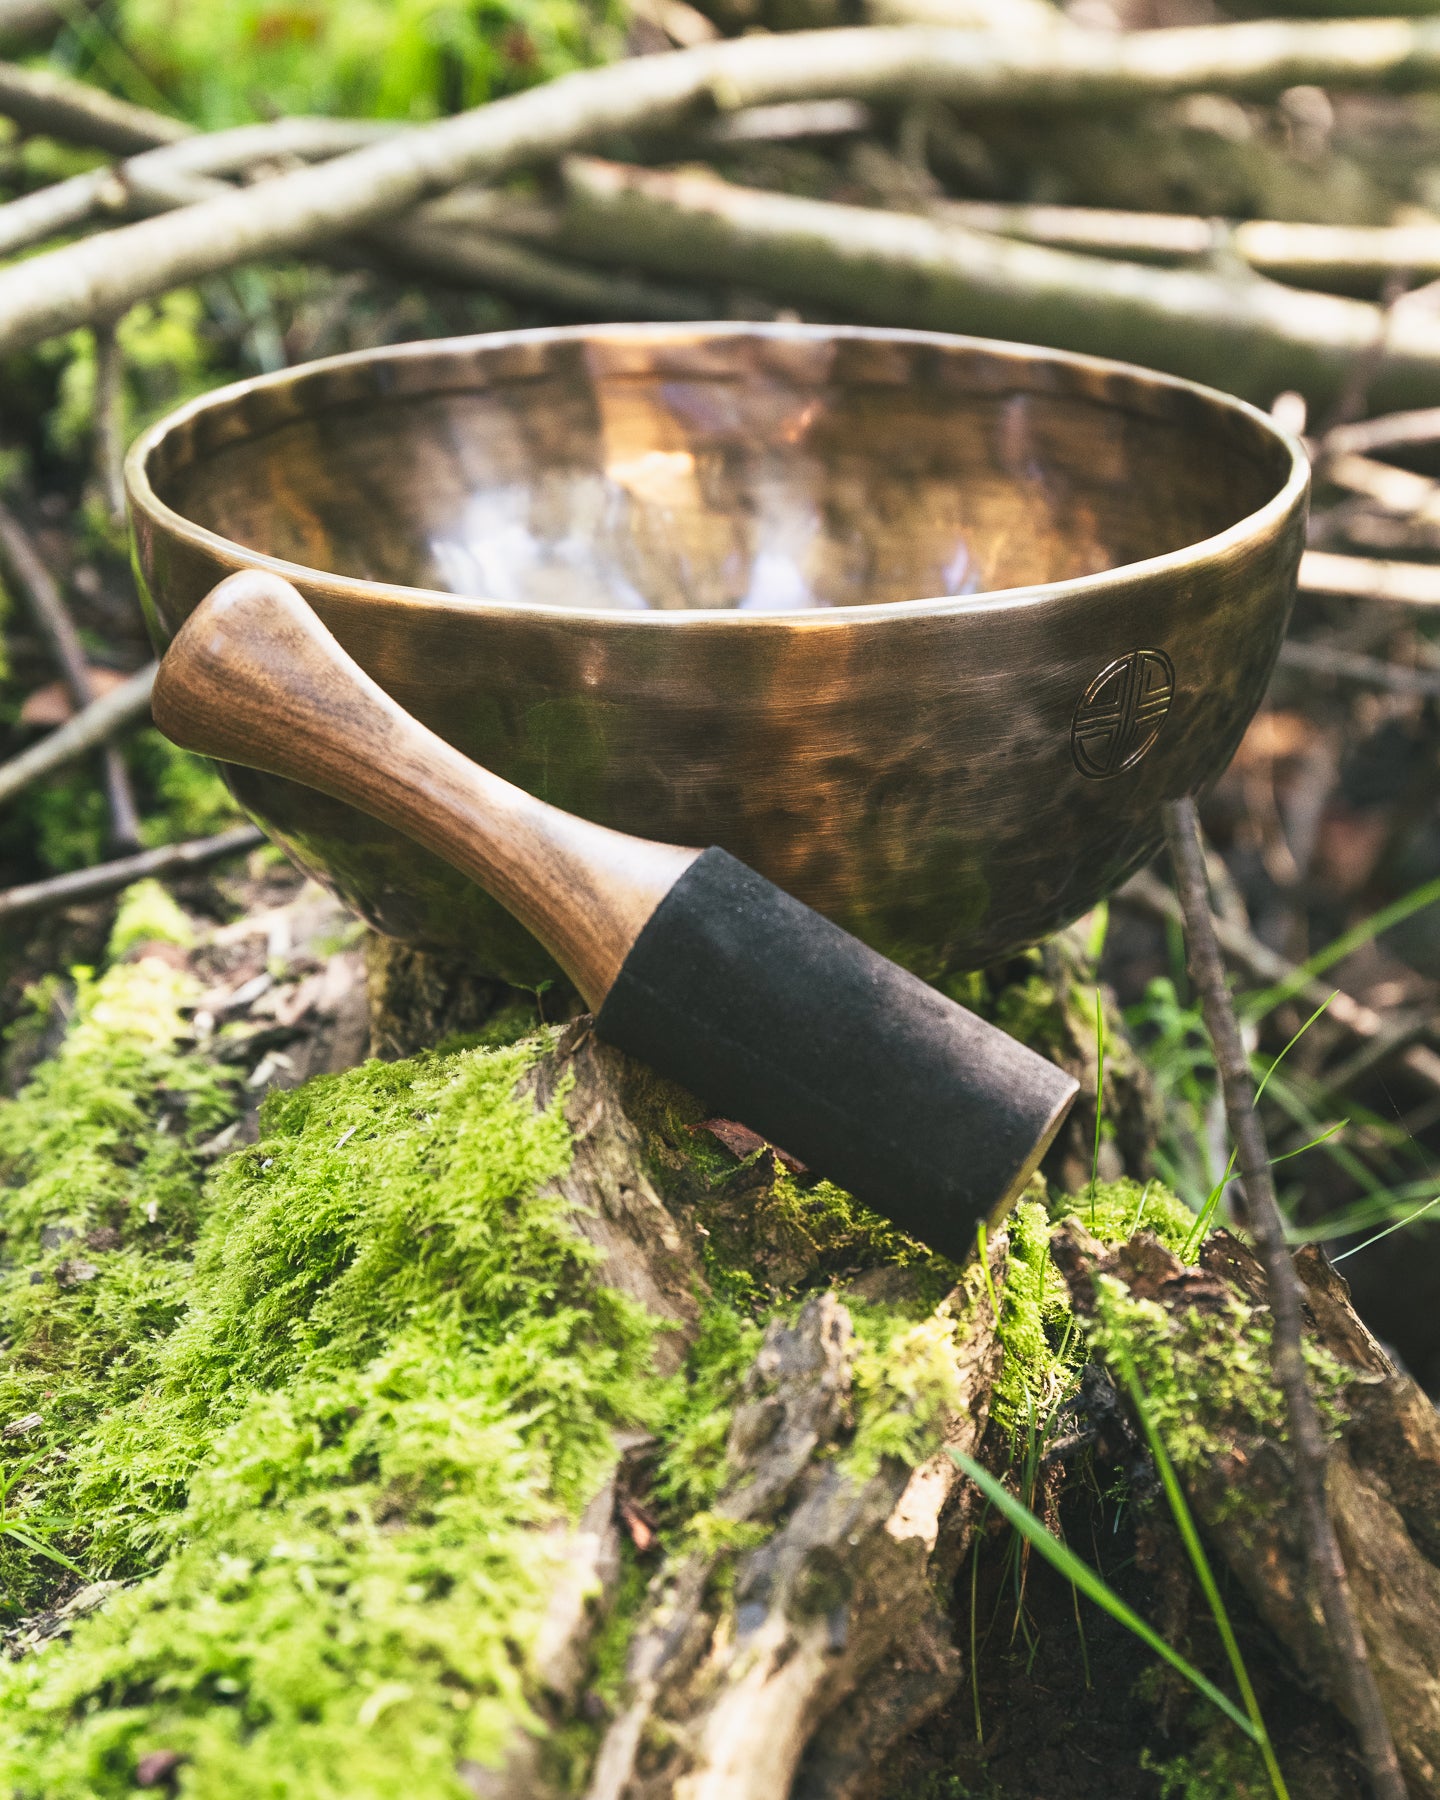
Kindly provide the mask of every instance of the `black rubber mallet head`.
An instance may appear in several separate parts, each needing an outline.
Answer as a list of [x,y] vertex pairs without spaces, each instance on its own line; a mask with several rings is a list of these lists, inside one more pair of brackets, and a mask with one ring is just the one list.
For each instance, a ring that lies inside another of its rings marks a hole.
[[876,953],[720,849],[688,850],[620,834],[547,805],[473,763],[407,714],[351,659],[291,585],[271,574],[250,570],[222,581],[180,629],[162,662],[151,702],[155,722],[177,745],[314,786],[398,829],[481,884],[545,945],[595,1012],[597,1034],[695,1092],[710,1107],[749,1126],[937,1250],[959,1260],[973,1248],[977,1224],[1003,1213],[1023,1188],[1068,1112],[1078,1086],[1067,1074]]

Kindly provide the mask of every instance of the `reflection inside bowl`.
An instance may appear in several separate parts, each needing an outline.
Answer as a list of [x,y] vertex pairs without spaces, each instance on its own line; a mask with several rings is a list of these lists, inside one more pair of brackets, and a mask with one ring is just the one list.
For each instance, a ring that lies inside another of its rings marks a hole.
[[789,613],[870,603],[963,596],[1090,575],[1202,541],[1263,503],[1269,483],[1248,460],[1216,467],[1212,440],[1164,412],[1129,410],[1074,386],[1011,391],[961,386],[939,360],[934,383],[836,377],[826,358],[713,361],[690,375],[602,364],[576,347],[556,350],[545,367],[434,392],[376,394],[289,418],[259,434],[219,445],[200,462],[156,471],[162,498],[209,529],[276,557],[338,574],[515,605],[624,611],[713,609]]

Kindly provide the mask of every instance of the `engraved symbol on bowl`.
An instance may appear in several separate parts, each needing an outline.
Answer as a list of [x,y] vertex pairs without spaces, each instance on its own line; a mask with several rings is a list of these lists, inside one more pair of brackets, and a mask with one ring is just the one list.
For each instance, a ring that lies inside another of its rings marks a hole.
[[1077,705],[1072,724],[1071,745],[1074,763],[1081,775],[1094,779],[1110,778],[1134,767],[1153,746],[1172,702],[1175,682],[1173,664],[1163,651],[1142,648],[1112,661],[1091,681]]

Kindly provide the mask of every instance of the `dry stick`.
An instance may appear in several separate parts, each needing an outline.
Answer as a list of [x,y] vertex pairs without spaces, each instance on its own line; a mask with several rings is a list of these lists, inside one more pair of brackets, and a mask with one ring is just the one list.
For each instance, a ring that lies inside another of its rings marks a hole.
[[264,841],[264,834],[255,827],[246,825],[203,839],[153,849],[137,855],[0,892],[0,923],[27,915],[110,895],[146,877],[160,877],[201,867],[254,848]]
[[179,121],[116,98],[92,85],[50,72],[22,68],[0,62],[0,115],[10,118],[25,131],[126,155],[189,135],[191,129]]
[[19,48],[34,48],[55,35],[77,13],[91,10],[95,0],[0,0],[0,48],[8,54]]
[[100,211],[111,176],[109,169],[96,169],[58,182],[0,206],[0,258],[77,227]]
[[1323,645],[1291,640],[1282,645],[1279,660],[1280,667],[1386,689],[1392,692],[1440,699],[1440,669],[1419,669]]
[[126,447],[125,410],[125,361],[116,320],[106,320],[95,325],[95,372],[93,462],[96,483],[113,524],[123,524],[125,517],[123,463]]
[[[726,110],[790,100],[846,97],[878,101],[940,98],[967,106],[1102,108],[1202,90],[1266,96],[1300,83],[1371,88],[1440,86],[1440,25],[1397,21],[1248,24],[1110,35],[1068,31],[1011,36],[942,30],[865,28],[747,37],[575,74],[240,192],[58,250],[0,274],[0,353],[8,353],[226,268],[320,243],[372,226],[466,180],[498,178],[624,131],[664,132],[715,108]],[[1395,341],[1394,380],[1416,380],[1440,394],[1440,331],[1415,327],[1413,344]],[[1316,327],[1321,361],[1333,366],[1374,335],[1333,314],[1328,327]],[[1243,333],[1232,333],[1231,353],[1243,350]]]
[[366,241],[406,268],[433,279],[521,296],[587,319],[709,320],[717,316],[717,302],[702,292],[653,282],[624,272],[611,273],[565,261],[513,241],[469,231],[460,235],[427,223],[423,213],[414,220],[381,227],[367,235]]
[[22,753],[0,765],[0,806],[37,780],[103,744],[146,715],[158,664],[151,663],[119,686],[99,698]]
[[[931,219],[741,188],[704,173],[673,174],[574,157],[564,165],[564,205],[551,244],[598,262],[622,262],[660,274],[730,282],[880,324],[971,332],[1126,358],[1216,384],[1265,402],[1287,388],[1327,401],[1341,392],[1358,356],[1377,341],[1385,321],[1379,308],[1363,302],[1287,288],[1244,271],[1157,269],[997,238]],[[1389,392],[1440,396],[1440,322],[1417,317],[1393,320],[1381,385]]]
[[1209,902],[1195,802],[1187,797],[1165,805],[1165,834],[1184,917],[1190,975],[1199,993],[1218,1068],[1244,1193],[1247,1223],[1265,1271],[1272,1319],[1271,1367],[1285,1403],[1298,1506],[1309,1563],[1330,1639],[1341,1705],[1355,1728],[1376,1800],[1406,1800],[1406,1791],[1326,1499],[1328,1448],[1304,1361],[1301,1289],[1286,1241],[1285,1225],[1275,1195],[1266,1140],[1255,1108],[1253,1077],[1229,994]]
[[[57,585],[16,517],[0,502],[0,562],[26,600],[77,708],[85,708],[95,699],[88,666],[80,639]],[[124,761],[115,745],[107,745],[101,756],[112,841],[119,847],[139,846],[139,819]]]
[[1440,439],[1440,407],[1395,412],[1382,417],[1337,427],[1328,434],[1323,447],[1327,454],[1352,453],[1364,455],[1387,449],[1428,444]]
[[1440,607],[1440,567],[1418,562],[1376,559],[1319,551],[1306,551],[1300,565],[1299,588],[1302,593],[1364,600],[1415,607]]
[[166,211],[197,198],[193,192],[177,194],[176,185],[182,178],[236,172],[258,163],[289,158],[320,161],[392,135],[403,127],[362,120],[334,120],[299,116],[186,138],[139,154],[111,167],[92,170],[0,206],[0,256],[5,256],[71,230],[104,213]]
[[1053,205],[941,200],[928,209],[929,215],[991,233],[1057,247],[1163,263],[1198,259],[1223,246],[1258,272],[1278,280],[1346,292],[1376,291],[1392,273],[1407,272],[1417,281],[1440,277],[1440,223],[1397,227],[1338,226],[1274,220],[1247,220],[1225,225],[1194,216]]

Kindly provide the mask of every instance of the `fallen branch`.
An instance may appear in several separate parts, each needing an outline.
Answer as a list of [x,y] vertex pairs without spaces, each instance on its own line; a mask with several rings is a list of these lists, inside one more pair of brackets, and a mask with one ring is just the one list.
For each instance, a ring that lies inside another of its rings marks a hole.
[[1405,1800],[1406,1790],[1326,1498],[1328,1448],[1303,1358],[1303,1293],[1287,1244],[1285,1223],[1276,1199],[1268,1150],[1255,1105],[1255,1085],[1237,1019],[1230,1000],[1209,900],[1195,803],[1187,797],[1165,804],[1166,841],[1184,918],[1190,975],[1198,992],[1215,1055],[1244,1193],[1246,1220],[1263,1265],[1272,1320],[1271,1365],[1284,1399],[1296,1497],[1304,1525],[1309,1571],[1317,1589],[1336,1664],[1340,1703],[1356,1730],[1376,1800]]
[[55,35],[63,25],[91,9],[93,0],[0,0],[0,51],[8,55],[21,48],[32,48]]
[[[1343,22],[1296,25],[1250,24],[1114,35],[1066,31],[1010,37],[980,33],[871,28],[749,37],[584,71],[242,191],[58,250],[0,274],[0,351],[11,352],[225,268],[326,242],[377,224],[467,180],[495,180],[622,132],[663,132],[711,111],[806,99],[914,100],[931,96],[969,107],[1100,107],[1210,89],[1263,97],[1300,83],[1411,88],[1440,84],[1440,27],[1431,22]],[[1371,327],[1371,310],[1333,311],[1347,303],[1307,296],[1311,329],[1295,332],[1300,361],[1319,359],[1326,387],[1334,385],[1333,365],[1354,355]],[[1440,329],[1396,332],[1390,365],[1395,383],[1436,380]],[[1248,303],[1226,288],[1227,303],[1266,338],[1266,322],[1288,343],[1282,302]],[[1221,293],[1208,286],[1194,301],[1202,317],[1217,308]],[[1232,330],[1224,340],[1232,358],[1245,333]]]
[[1427,698],[1440,698],[1440,669],[1419,669],[1378,658],[1297,640],[1289,640],[1280,647],[1279,666],[1294,670]]
[[123,162],[81,174],[0,206],[0,258],[109,214],[164,212],[209,196],[182,185],[198,176],[214,176],[241,171],[259,164],[297,158],[316,162],[392,135],[401,128],[378,122],[299,116],[207,134],[195,134],[145,150]]
[[247,824],[203,839],[160,847],[94,867],[79,870],[0,892],[0,922],[108,896],[146,877],[157,878],[196,869],[255,848],[264,841],[264,833]]
[[1310,550],[1302,558],[1299,576],[1299,590],[1303,593],[1418,607],[1440,607],[1440,567],[1427,563],[1369,558]]
[[662,285],[625,272],[612,273],[564,260],[504,238],[472,232],[457,234],[429,221],[423,212],[413,220],[383,226],[369,234],[366,241],[413,272],[463,286],[474,286],[535,301],[584,319],[709,320],[719,311],[714,299],[697,290]]
[[90,84],[46,71],[26,69],[0,62],[0,116],[8,117],[25,131],[125,155],[189,135],[191,129],[179,121],[119,99]]
[[[589,259],[754,286],[790,302],[811,303],[875,323],[992,335],[1132,360],[1217,384],[1266,403],[1285,388],[1328,400],[1338,394],[1357,357],[1379,340],[1384,318],[1376,306],[1333,296],[1303,293],[1244,274],[1153,269],[1001,239],[930,219],[740,188],[703,174],[669,174],[577,157],[566,163],[564,202],[551,243]],[[1378,387],[1383,396],[1440,394],[1440,323],[1414,318],[1394,322]]]
[[1398,412],[1336,428],[1327,434],[1324,444],[1325,453],[1352,453],[1366,455],[1389,449],[1428,444],[1440,439],[1440,407]]
[[102,745],[148,713],[151,693],[158,664],[151,663],[124,682],[87,706],[35,744],[0,766],[0,806],[7,802],[33,782]]
[[[0,504],[0,566],[28,605],[76,707],[84,710],[97,698],[82,645],[58,586],[20,523],[4,504]],[[139,816],[123,759],[114,744],[107,744],[102,751],[102,769],[113,844],[120,848],[137,848],[140,842]]]
[[1401,272],[1418,281],[1440,277],[1440,224],[1393,227],[1342,226],[1263,219],[1228,223],[1180,214],[1157,214],[1054,205],[1010,205],[972,201],[941,201],[930,208],[931,216],[978,230],[1035,243],[1150,262],[1181,262],[1227,252],[1269,278],[1341,293],[1378,292],[1388,277]]

